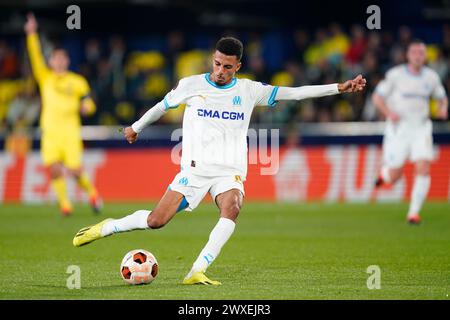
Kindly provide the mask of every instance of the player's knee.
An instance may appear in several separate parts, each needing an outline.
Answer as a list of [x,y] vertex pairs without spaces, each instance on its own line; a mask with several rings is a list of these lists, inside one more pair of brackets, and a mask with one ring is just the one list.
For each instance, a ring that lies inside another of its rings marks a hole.
[[235,201],[237,202],[233,202],[221,208],[221,217],[227,218],[233,220],[234,222],[237,218],[240,212],[241,208],[239,204],[239,202]]
[[157,229],[161,228],[165,225],[167,224],[167,220],[162,217],[158,216],[159,215],[154,213],[155,209],[148,217],[147,219],[147,223],[150,229]]
[[421,167],[416,170],[416,175],[420,175],[425,176],[429,175],[430,171],[429,167]]
[[416,167],[415,173],[418,175],[429,175],[430,171],[430,167],[428,163],[419,163]]
[[71,168],[70,173],[75,179],[80,179],[82,174],[82,173],[81,169],[72,169]]
[[391,169],[390,176],[391,174],[391,182],[393,183],[400,179],[402,175],[402,168],[397,168],[395,169]]
[[63,176],[63,171],[61,166],[57,165],[53,165],[49,167],[49,171],[51,179],[55,179],[59,178]]

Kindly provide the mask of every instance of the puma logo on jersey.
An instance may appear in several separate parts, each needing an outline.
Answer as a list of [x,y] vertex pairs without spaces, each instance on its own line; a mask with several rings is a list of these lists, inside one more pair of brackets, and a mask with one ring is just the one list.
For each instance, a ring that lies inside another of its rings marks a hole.
[[231,120],[244,120],[244,113],[242,112],[234,112],[224,111],[220,112],[217,110],[213,111],[213,110],[202,109],[198,109],[197,112],[198,112],[198,116],[203,117]]

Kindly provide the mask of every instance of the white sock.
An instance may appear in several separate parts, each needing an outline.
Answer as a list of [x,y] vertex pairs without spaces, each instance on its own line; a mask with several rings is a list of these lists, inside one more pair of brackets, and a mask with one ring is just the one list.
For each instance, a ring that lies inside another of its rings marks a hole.
[[391,183],[390,171],[388,167],[384,166],[381,169],[381,176],[385,184],[386,183],[388,184]]
[[221,250],[224,245],[228,240],[234,231],[235,227],[235,222],[229,219],[225,218],[220,218],[218,222],[214,228],[210,233],[209,240],[199,255],[187,277],[188,278],[195,272],[201,271],[205,271],[209,267],[219,254]]
[[427,196],[430,186],[430,175],[416,175],[414,180],[414,184],[411,196],[410,207],[408,213],[408,217],[419,213],[424,202]]
[[119,219],[116,219],[106,222],[102,228],[102,236],[107,236],[116,233],[129,231],[139,229],[149,229],[147,219],[151,211],[147,210],[139,210],[123,218]]

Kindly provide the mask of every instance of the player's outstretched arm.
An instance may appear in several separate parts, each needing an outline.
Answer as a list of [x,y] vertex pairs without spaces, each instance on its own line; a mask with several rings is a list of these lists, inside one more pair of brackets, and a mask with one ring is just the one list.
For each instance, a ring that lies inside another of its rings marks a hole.
[[139,134],[145,127],[161,118],[167,111],[162,100],[150,109],[137,121],[130,126],[123,129],[122,132],[125,138],[130,144],[135,142],[137,139]]
[[310,98],[314,98],[343,93],[349,93],[362,91],[366,85],[366,79],[361,76],[363,75],[359,75],[355,78],[347,81],[343,83],[337,83],[326,85],[316,85],[296,87],[279,87],[278,91],[276,95],[276,100],[300,100]]
[[33,13],[29,13],[27,16],[27,20],[24,26],[24,30],[27,36],[26,40],[28,52],[29,56],[34,77],[35,77],[38,82],[43,78],[48,69],[45,62],[41,49],[37,32],[38,24],[35,17]]

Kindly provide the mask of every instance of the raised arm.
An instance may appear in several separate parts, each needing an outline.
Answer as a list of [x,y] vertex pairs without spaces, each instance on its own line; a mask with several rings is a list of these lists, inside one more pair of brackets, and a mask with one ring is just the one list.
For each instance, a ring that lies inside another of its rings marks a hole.
[[37,82],[40,82],[48,71],[41,49],[39,38],[37,32],[38,25],[36,20],[33,14],[29,13],[27,16],[27,20],[24,27],[25,32],[27,36],[26,40],[28,52],[29,56],[34,77],[36,78]]
[[276,96],[276,100],[300,100],[310,98],[314,98],[344,93],[358,92],[363,90],[366,84],[366,79],[363,78],[362,75],[358,75],[357,77],[352,80],[345,81],[344,83],[337,83],[326,85],[318,85],[295,87],[279,87]]

